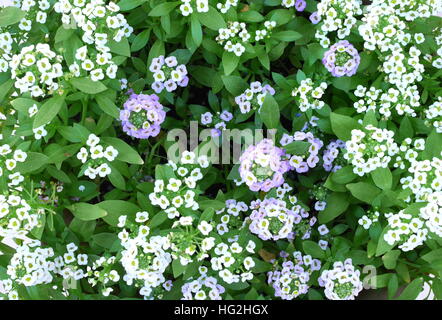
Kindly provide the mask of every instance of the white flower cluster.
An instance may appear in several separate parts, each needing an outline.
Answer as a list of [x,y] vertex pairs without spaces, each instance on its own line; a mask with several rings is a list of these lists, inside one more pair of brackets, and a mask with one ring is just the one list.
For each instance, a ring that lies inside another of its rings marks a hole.
[[438,97],[438,100],[436,101],[425,109],[425,113],[426,121],[431,123],[432,121],[432,126],[436,128],[436,132],[441,133],[442,133],[442,97]]
[[48,44],[40,43],[36,45],[32,45],[22,48],[19,54],[14,55],[10,62],[11,78],[15,80],[15,87],[20,90],[20,93],[30,93],[32,97],[43,97],[59,89],[59,79],[64,75],[61,64],[62,60],[61,56],[52,51]]
[[425,148],[425,139],[419,138],[414,140],[410,138],[405,138],[402,142],[399,148],[399,152],[397,155],[393,164],[393,167],[403,169],[410,167],[411,163],[415,161],[419,154],[418,151],[423,151]]
[[216,226],[216,229],[219,235],[222,235],[229,232],[233,230],[237,230],[243,227],[246,223],[240,213],[246,213],[249,209],[245,202],[230,199],[225,201],[225,207],[214,212],[219,216],[219,222]]
[[402,92],[406,92],[409,88],[409,86],[423,79],[424,67],[420,62],[419,58],[421,54],[420,50],[413,46],[409,48],[408,52],[401,48],[400,46],[396,45],[392,50],[392,52],[385,57],[385,60],[382,65],[382,71],[386,73],[386,81],[394,85]]
[[208,235],[212,232],[213,228],[212,224],[204,220],[199,221],[197,228],[194,228],[193,224],[194,220],[191,216],[181,217],[181,218],[173,223],[172,228],[175,230],[168,235],[171,245],[173,259],[179,259],[181,265],[185,266],[191,263],[195,256],[197,261],[202,261],[208,257],[209,257],[209,252],[215,245],[215,238]]
[[182,4],[180,5],[180,9],[181,13],[183,16],[187,16],[193,13],[195,8],[196,11],[201,13],[208,12],[209,10],[209,1],[207,0],[181,0]]
[[219,243],[214,250],[216,257],[212,257],[210,261],[213,270],[218,272],[219,276],[227,283],[229,284],[248,281],[253,279],[253,274],[251,270],[255,265],[255,261],[248,255],[255,253],[256,244],[250,240],[244,249],[238,242],[233,242],[232,244],[228,245],[224,243]]
[[233,52],[237,57],[241,56],[245,52],[245,48],[244,44],[248,42],[251,37],[250,33],[246,30],[246,24],[243,22],[228,22],[227,28],[223,28],[219,29],[218,34],[216,40],[219,44],[223,46],[225,50],[229,52]]
[[322,108],[326,104],[320,100],[324,94],[327,87],[327,83],[322,81],[319,85],[314,83],[311,78],[307,78],[302,80],[299,86],[292,91],[292,96],[296,97],[297,103],[298,101],[300,111],[305,112],[310,109],[314,110],[315,109],[317,110]]
[[[50,3],[46,0],[14,0],[14,3],[8,4],[19,8],[26,13],[24,17],[20,21],[18,25],[19,29],[25,34],[20,35],[20,41],[27,39],[27,32],[31,31],[33,27],[33,21],[42,24],[46,24],[48,12],[50,8]],[[5,7],[9,5],[6,3]]]
[[209,162],[207,156],[202,156],[198,157],[197,162],[199,164],[195,164],[196,157],[195,153],[186,151],[181,156],[180,162],[177,164],[171,161],[170,160],[167,166],[171,168],[176,177],[172,177],[166,180],[159,179],[155,181],[155,185],[154,192],[148,195],[152,204],[161,207],[167,214],[170,220],[180,216],[179,208],[190,208],[195,211],[199,208],[199,204],[195,200],[196,193],[193,190],[197,188],[197,182],[203,178],[202,169],[209,167]]
[[71,280],[78,280],[82,279],[86,277],[86,273],[82,268],[87,265],[88,261],[88,256],[85,254],[76,253],[78,246],[73,243],[69,243],[66,247],[67,252],[62,255],[58,256],[54,259],[55,267],[55,274],[61,275],[63,279],[68,281]]
[[5,280],[0,280],[0,295],[6,295],[11,300],[19,299],[19,295],[16,289],[17,285],[22,285],[26,287],[35,286],[41,284],[47,284],[52,282],[53,278],[52,272],[54,271],[55,265],[52,258],[54,257],[54,252],[52,248],[45,249],[40,247],[40,242],[36,240],[24,244],[18,247],[15,253],[10,260],[6,271],[9,278]]
[[241,95],[235,97],[235,103],[239,106],[241,113],[245,114],[253,110],[257,110],[259,111],[264,102],[265,97],[268,93],[273,96],[275,94],[275,90],[268,84],[264,85],[259,81],[255,81],[250,84],[250,88],[246,89]]
[[7,195],[0,195],[0,237],[10,239],[24,239],[30,231],[39,225],[39,218],[42,213],[44,213],[44,209],[40,208],[36,209],[32,208],[27,201],[18,195],[11,194]]
[[363,287],[362,281],[360,279],[360,271],[355,268],[352,262],[352,259],[348,258],[344,262],[338,261],[333,264],[333,269],[323,271],[320,277],[320,281],[325,289],[324,291],[327,298],[331,300],[352,300],[362,291]]
[[237,0],[226,0],[225,3],[221,3],[219,2],[217,3],[217,7],[220,11],[220,12],[224,14],[227,13],[228,10],[233,7],[237,7],[239,1]]
[[420,209],[420,217],[425,220],[425,224],[429,231],[435,234],[439,237],[442,237],[442,191],[439,191],[432,194],[428,197],[428,204],[424,207]]
[[265,21],[264,24],[264,29],[259,29],[255,31],[255,38],[254,36],[255,41],[259,41],[264,39],[267,37],[269,37],[271,30],[276,27],[276,22],[274,21]]
[[73,0],[72,4],[70,0],[58,0],[54,5],[55,12],[62,14],[62,23],[67,25],[74,24],[83,30],[82,41],[90,45],[101,46],[105,46],[111,38],[118,43],[125,37],[129,37],[132,33],[133,29],[127,22],[123,14],[119,13],[120,7],[112,1],[108,2],[103,0],[85,1],[87,0]]
[[432,64],[435,68],[442,69],[442,28],[437,28],[433,30],[433,34],[435,34],[435,41],[436,43],[439,47],[436,52],[437,56],[438,57],[433,60],[432,59],[433,58],[430,54],[430,61],[432,60]]
[[[412,174],[403,178],[399,179],[403,189],[410,189],[412,195],[417,202],[424,202],[428,200],[428,197],[434,193],[442,190],[442,160],[433,156],[432,160],[412,161],[408,171]],[[410,197],[406,200],[410,201]]]
[[11,59],[12,47],[13,40],[10,33],[8,32],[1,32],[1,28],[0,31],[0,73],[9,71],[9,60]]
[[118,155],[118,151],[112,146],[108,146],[105,148],[99,144],[100,138],[94,134],[90,134],[88,138],[86,143],[89,147],[89,151],[83,146],[77,154],[77,157],[83,164],[81,172],[85,175],[91,179],[95,179],[98,176],[103,178],[111,173],[111,168],[109,163],[115,160]]
[[375,212],[370,212],[367,214],[363,216],[358,220],[358,224],[362,226],[363,228],[367,230],[375,223],[379,221],[379,219],[380,213],[377,211],[373,211]]
[[378,49],[382,52],[390,51],[394,44],[400,44],[404,46],[408,44],[411,40],[411,35],[408,31],[407,25],[396,13],[395,9],[385,2],[381,3],[378,2],[372,5],[367,8],[367,11],[362,19],[362,23],[357,30],[364,40],[364,47],[368,50],[373,50]]
[[83,76],[83,77],[90,76],[91,80],[96,81],[104,80],[106,74],[106,76],[111,79],[115,79],[118,67],[112,60],[112,55],[110,52],[108,47],[104,46],[96,46],[92,48],[86,45],[77,49],[75,55],[76,61],[68,67],[74,77],[78,77]]
[[386,3],[394,9],[396,14],[407,21],[413,21],[419,18],[428,18],[432,15],[436,15],[442,11],[442,3],[437,0],[400,0],[402,1],[394,0],[376,0],[372,2],[372,6],[378,6]]
[[139,292],[143,297],[148,297],[152,294],[152,290],[165,282],[164,272],[172,260],[171,254],[165,251],[170,248],[170,242],[167,237],[157,236],[147,237],[149,232],[145,233],[143,228],[140,227],[137,234],[127,234],[126,229],[119,233],[119,237],[124,248],[121,254],[121,263],[126,273],[122,279],[129,285],[134,285],[141,288]]
[[86,275],[88,283],[95,287],[98,283],[102,285],[101,292],[103,296],[109,296],[110,293],[113,292],[113,288],[109,287],[111,286],[120,280],[120,276],[116,270],[114,269],[114,265],[116,260],[116,256],[106,257],[102,256],[93,262],[92,266],[88,266]]
[[351,140],[346,142],[346,151],[343,157],[353,165],[353,172],[358,175],[362,176],[380,167],[387,168],[393,156],[399,152],[399,148],[393,138],[394,132],[387,129],[380,129],[368,124],[365,128],[365,132],[354,128],[351,132]]
[[381,94],[382,90],[371,87],[369,89],[359,84],[354,93],[360,99],[354,103],[354,107],[358,113],[366,112],[372,110],[382,115],[382,118],[386,120],[390,118],[392,113],[393,108],[399,116],[407,115],[413,117],[417,117],[416,108],[420,108],[420,95],[416,85],[410,86],[404,91],[400,91],[394,88],[390,88],[385,92]]
[[414,217],[410,214],[404,212],[403,209],[396,214],[390,213],[385,214],[390,228],[384,236],[384,240],[390,245],[394,245],[398,243],[402,243],[397,247],[405,252],[410,251],[423,244],[423,242],[427,239],[428,231],[424,226],[424,221],[418,217]]
[[183,295],[182,300],[223,300],[221,295],[225,292],[225,288],[219,284],[217,278],[213,277],[207,275],[208,268],[204,266],[200,266],[199,269],[200,275],[197,279],[189,281],[184,284],[181,289]]
[[0,145],[0,177],[2,177],[7,173],[9,181],[8,186],[12,187],[13,186],[17,186],[24,181],[24,177],[22,176],[20,172],[15,172],[16,167],[17,163],[21,163],[25,162],[27,158],[27,154],[24,151],[17,149],[14,152],[9,144]]
[[123,38],[127,38],[133,33],[133,28],[129,26],[124,16],[119,13],[120,9],[118,5],[113,2],[109,2],[102,0],[96,0],[89,2],[82,0],[74,0],[72,4],[70,0],[60,0],[54,4],[54,11],[62,14],[62,22],[67,25],[74,24],[83,30],[82,40],[86,45],[78,49],[75,56],[76,61],[68,67],[76,77],[89,75],[93,81],[98,81],[104,79],[105,73],[110,79],[115,79],[118,68],[116,64],[111,61],[112,57],[108,43],[111,39],[119,43]]
[[320,29],[318,29],[315,35],[322,47],[327,48],[330,44],[330,39],[326,37],[330,33],[336,31],[339,39],[344,39],[350,34],[351,30],[357,21],[355,17],[362,14],[361,4],[361,0],[321,0],[317,7],[317,11],[318,17],[322,22]]

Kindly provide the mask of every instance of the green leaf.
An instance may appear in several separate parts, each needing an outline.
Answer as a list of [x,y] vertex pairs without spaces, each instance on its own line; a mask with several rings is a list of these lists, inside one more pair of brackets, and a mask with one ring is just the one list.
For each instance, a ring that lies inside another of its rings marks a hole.
[[201,25],[196,15],[191,15],[191,31],[192,37],[197,47],[201,45],[203,35]]
[[94,97],[98,105],[102,111],[116,119],[119,119],[120,112],[118,107],[115,105],[113,101],[106,96],[100,94]]
[[362,129],[361,125],[353,118],[335,113],[331,112],[333,113],[330,113],[330,119],[333,132],[335,133],[338,138],[344,141],[347,141],[351,139],[351,131],[354,129]]
[[149,39],[150,33],[150,29],[147,29],[136,35],[132,43],[131,50],[132,51],[134,52],[139,50],[146,46],[147,43]]
[[351,193],[354,197],[358,199],[367,203],[371,204],[376,197],[381,193],[381,190],[378,188],[369,183],[362,182],[358,182],[358,183],[347,184],[346,187]]
[[305,240],[303,243],[303,248],[305,253],[312,256],[313,258],[324,259],[325,257],[325,251],[315,242],[309,240]]
[[68,208],[72,213],[74,216],[83,221],[90,221],[98,219],[106,216],[107,214],[108,213],[97,205],[95,205],[87,203],[76,203],[68,207]]
[[18,162],[15,170],[21,173],[24,174],[39,170],[42,167],[48,162],[49,158],[45,155],[41,153],[31,152],[27,152],[27,157],[25,161],[23,162]]
[[303,141],[295,141],[283,147],[286,151],[287,154],[296,155],[305,155],[308,151],[311,145],[309,142]]
[[14,6],[9,6],[0,10],[0,28],[15,24],[19,22],[26,16],[26,13],[18,8]]
[[269,130],[270,129],[277,128],[279,124],[280,116],[280,112],[278,103],[276,101],[272,95],[268,94],[266,94],[263,104],[259,113],[261,118],[263,122]]
[[131,202],[120,200],[107,200],[96,204],[101,208],[107,212],[107,215],[102,219],[107,223],[112,226],[116,227],[118,223],[119,216],[125,215],[129,217],[131,216],[135,216],[136,213],[140,211],[139,207]]
[[380,167],[370,173],[376,186],[383,190],[387,190],[391,189],[392,185],[392,174],[389,168],[384,168]]
[[118,1],[118,6],[119,6],[121,11],[128,11],[137,7],[148,1],[149,0],[123,0],[119,2]]
[[223,82],[226,89],[232,94],[236,96],[241,94],[248,86],[246,81],[242,78],[238,76],[221,76],[222,82]]
[[225,75],[230,75],[236,68],[239,62],[240,58],[232,52],[224,51],[222,57],[222,63],[224,70]]
[[64,96],[55,96],[46,101],[41,107],[38,111],[34,118],[33,127],[34,129],[47,124],[49,123],[56,117],[60,110],[64,102]]
[[391,270],[396,268],[397,262],[398,257],[400,256],[401,252],[400,250],[394,250],[387,252],[382,258],[384,265],[386,268]]
[[379,256],[391,250],[394,246],[387,243],[384,237],[386,233],[390,230],[390,226],[388,225],[386,226],[385,226],[380,236],[379,237],[378,243],[376,249],[376,256]]
[[138,153],[129,145],[125,142],[117,138],[111,137],[103,137],[101,140],[106,144],[113,146],[118,151],[118,155],[116,159],[120,160],[121,161],[133,164],[138,164],[140,165],[144,163],[144,162]]
[[77,89],[85,93],[90,94],[97,94],[106,90],[107,90],[107,87],[99,81],[94,81],[89,78],[74,78],[70,80],[71,84]]
[[226,24],[224,20],[222,15],[214,8],[211,5],[208,12],[202,13],[198,12],[196,13],[200,22],[202,24],[210,29],[217,31],[222,28],[226,28]]
[[161,3],[155,7],[150,11],[148,15],[152,17],[160,17],[166,15],[167,15],[173,10],[180,4],[180,1],[175,1],[177,2],[165,2]]
[[186,271],[187,267],[187,265],[185,266],[181,265],[180,261],[179,259],[175,259],[172,263],[172,269],[174,278],[177,278]]
[[348,195],[344,193],[334,192],[327,199],[327,205],[325,209],[318,214],[319,222],[322,224],[328,223],[344,212],[348,208],[349,204],[348,199]]
[[301,38],[302,36],[302,34],[298,32],[290,30],[285,30],[287,31],[282,31],[273,33],[271,36],[273,38],[282,41],[289,42],[297,40]]
[[114,40],[109,40],[107,44],[111,52],[116,53],[114,54],[122,56],[126,57],[130,57],[130,47],[127,38],[124,37],[118,42]]
[[424,283],[422,278],[419,278],[415,279],[408,285],[397,299],[398,300],[415,300],[417,297],[422,291],[423,287],[423,283]]

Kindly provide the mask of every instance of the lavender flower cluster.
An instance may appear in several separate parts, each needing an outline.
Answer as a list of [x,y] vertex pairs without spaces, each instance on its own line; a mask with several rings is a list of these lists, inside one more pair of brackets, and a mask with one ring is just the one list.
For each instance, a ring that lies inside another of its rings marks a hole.
[[165,120],[166,113],[163,109],[163,105],[159,101],[159,97],[154,94],[150,95],[140,94],[131,94],[128,100],[124,104],[124,108],[120,112],[120,119],[122,122],[122,127],[124,132],[133,137],[141,139],[146,139],[157,136],[160,131],[160,126]]
[[183,64],[178,65],[178,62],[175,56],[171,56],[166,58],[162,55],[158,57],[153,59],[149,68],[149,69],[153,74],[154,81],[151,86],[153,90],[157,93],[161,93],[165,88],[167,92],[172,92],[176,90],[178,86],[182,87],[186,87],[189,81],[187,69],[185,65]]
[[278,187],[283,184],[284,181],[283,174],[289,170],[290,166],[285,156],[285,151],[282,149],[275,146],[273,141],[269,139],[264,139],[256,145],[250,145],[244,152],[239,159],[240,163],[239,169],[239,173],[242,179],[252,191],[262,191],[267,192],[274,187]]
[[211,134],[214,138],[219,136],[223,133],[221,132],[226,129],[226,123],[230,122],[233,118],[233,114],[226,110],[224,110],[224,111],[220,113],[218,111],[215,115],[210,112],[205,112],[205,113],[201,115],[201,124],[208,126],[215,122],[214,127],[211,131]]
[[355,74],[357,70],[360,63],[360,56],[358,52],[351,43],[346,40],[342,40],[331,46],[329,50],[325,52],[322,62],[329,72],[335,77],[347,76],[351,76]]
[[250,84],[250,88],[246,89],[241,95],[235,97],[235,103],[239,106],[241,113],[245,114],[253,110],[259,110],[264,102],[266,94],[275,95],[275,90],[269,84],[263,85],[260,81],[255,81]]
[[268,199],[252,201],[251,206],[252,212],[249,218],[250,218],[251,222],[249,226],[250,231],[263,240],[278,240],[288,238],[293,239],[293,225],[298,223],[302,220],[301,216],[288,208],[285,201],[273,198],[268,198]]

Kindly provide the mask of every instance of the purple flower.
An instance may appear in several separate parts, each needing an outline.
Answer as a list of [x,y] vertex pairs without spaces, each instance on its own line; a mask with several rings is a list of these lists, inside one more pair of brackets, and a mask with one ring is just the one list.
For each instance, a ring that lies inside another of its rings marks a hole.
[[330,48],[324,55],[322,61],[324,65],[331,74],[336,77],[347,76],[351,76],[355,74],[357,70],[360,63],[360,57],[358,52],[353,45],[346,40],[341,40],[330,47]]
[[288,171],[290,167],[287,160],[285,158],[285,151],[282,149],[275,146],[273,141],[269,139],[264,139],[257,144],[249,146],[240,157],[239,173],[242,179],[249,187],[253,191],[262,191],[267,192],[274,187],[278,187],[284,183],[284,179],[283,174]]
[[127,101],[123,104],[124,109],[120,111],[120,119],[122,122],[122,127],[124,132],[133,137],[141,139],[146,139],[158,135],[161,123],[165,120],[165,112],[161,103],[159,103],[159,97],[154,94],[150,95],[140,94],[132,94]]
[[317,11],[316,11],[312,13],[309,18],[310,20],[313,24],[317,24],[321,21],[321,17],[318,13]]
[[159,56],[158,58],[153,58],[149,69],[153,74],[154,81],[151,86],[153,90],[157,93],[161,93],[165,89],[169,92],[175,91],[179,86],[184,87],[188,85],[189,79],[187,75],[188,74],[186,66],[182,64],[179,66],[176,57],[172,56],[166,58],[163,56]]
[[233,117],[232,113],[229,112],[225,110],[220,114],[220,117],[222,120],[227,122],[233,119]]
[[201,115],[201,122],[203,125],[207,125],[211,123],[212,123],[213,115],[209,112],[207,112]]
[[296,0],[295,7],[297,11],[301,12],[305,9],[307,4],[305,0]]

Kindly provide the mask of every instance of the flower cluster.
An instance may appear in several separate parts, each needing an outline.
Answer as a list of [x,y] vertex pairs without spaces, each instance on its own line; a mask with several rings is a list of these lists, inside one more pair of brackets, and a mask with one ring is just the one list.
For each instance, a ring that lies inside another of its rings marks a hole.
[[305,173],[310,169],[316,167],[320,159],[318,155],[320,150],[323,146],[323,141],[315,137],[311,132],[307,132],[297,131],[292,135],[284,134],[280,142],[282,146],[286,146],[293,142],[300,141],[304,141],[309,143],[308,154],[301,154],[289,155],[289,161],[290,169],[294,170],[298,173]]
[[187,75],[188,73],[185,65],[183,64],[178,65],[178,62],[175,56],[164,57],[162,55],[152,60],[149,70],[153,73],[154,82],[152,84],[152,89],[157,93],[161,93],[165,88],[167,92],[172,92],[176,90],[178,86],[182,87],[186,87],[189,81],[189,79]]
[[285,158],[285,154],[284,150],[275,146],[273,141],[269,139],[264,139],[256,145],[250,145],[241,156],[239,160],[240,161],[239,172],[241,178],[252,191],[259,191],[261,190],[266,192],[275,187],[282,185],[284,181],[283,174],[288,171],[290,167],[288,162]]
[[120,280],[120,276],[115,269],[116,256],[104,257],[102,256],[93,262],[91,266],[87,266],[86,276],[89,284],[94,287],[99,284],[101,288],[101,292],[103,296],[109,296],[113,289],[111,286],[116,283]]
[[316,19],[322,22],[319,29],[317,30],[315,35],[318,40],[320,40],[320,44],[325,48],[329,47],[330,41],[328,37],[327,39],[328,34],[336,31],[339,39],[344,39],[350,34],[351,30],[358,20],[355,17],[362,14],[361,3],[359,0],[323,0],[318,3],[317,8]]
[[231,231],[241,229],[245,224],[243,216],[249,209],[245,202],[239,201],[233,199],[229,199],[225,201],[225,206],[221,209],[216,211],[216,215],[219,217],[219,221],[216,226],[216,229],[219,235],[225,234]]
[[235,103],[239,106],[241,113],[245,114],[253,110],[259,110],[263,104],[266,95],[269,94],[273,96],[275,94],[275,90],[268,84],[264,85],[261,82],[257,81],[250,84],[250,88],[245,90],[245,92],[240,95],[235,97]]
[[219,9],[221,13],[226,14],[229,9],[233,7],[237,7],[238,5],[239,0],[225,0],[225,3],[218,2],[217,5],[217,9]]
[[86,144],[89,148],[89,151],[83,146],[77,154],[77,157],[83,164],[82,168],[80,173],[85,175],[91,179],[94,179],[98,176],[103,178],[109,175],[112,171],[109,163],[113,162],[119,153],[114,147],[108,145],[105,149],[100,143],[100,138],[93,134],[90,134],[87,140]]
[[331,74],[335,77],[347,76],[351,76],[355,74],[357,70],[361,60],[358,52],[353,45],[346,40],[341,40],[330,47],[328,51],[326,51],[322,60],[324,65]]
[[436,132],[441,133],[442,133],[442,97],[439,97],[437,101],[436,101],[425,109],[425,116],[427,120],[426,121],[433,124],[431,125],[436,128]]
[[307,4],[306,0],[282,0],[281,3],[281,5],[287,8],[295,7],[296,10],[300,12],[304,11],[305,7],[306,9]]
[[425,224],[431,233],[435,233],[438,237],[442,237],[442,191],[439,191],[432,194],[428,197],[428,204],[424,207],[420,209],[420,217],[425,220]]
[[215,238],[209,235],[213,229],[213,225],[205,220],[200,220],[196,229],[193,224],[194,220],[190,215],[185,217],[182,217],[172,225],[173,232],[169,233],[168,238],[171,244],[172,255],[173,259],[178,259],[181,265],[186,266],[192,262],[195,256],[196,261],[202,261],[209,256],[209,252],[215,245]]
[[420,95],[417,86],[409,86],[406,91],[400,91],[394,88],[389,88],[388,91],[382,93],[382,90],[371,87],[368,89],[360,84],[354,92],[354,95],[362,99],[360,99],[353,104],[358,114],[372,110],[382,115],[383,119],[387,119],[391,118],[393,108],[399,116],[408,115],[412,117],[417,117],[416,108],[420,107]]
[[223,28],[219,29],[218,34],[216,41],[228,52],[232,52],[238,57],[242,55],[245,51],[245,45],[249,40],[251,38],[251,34],[247,31],[245,22],[229,22],[227,28]]
[[320,281],[325,289],[325,294],[328,299],[335,300],[353,300],[363,288],[360,278],[360,271],[355,268],[352,262],[352,259],[348,258],[344,262],[338,261],[333,264],[333,269],[323,271],[320,277]]
[[123,130],[129,135],[136,138],[143,139],[157,136],[161,128],[160,125],[165,119],[166,113],[163,109],[163,105],[159,101],[159,97],[154,94],[150,95],[140,94],[131,94],[128,100],[124,103],[123,107],[124,109],[120,111],[120,119],[122,123]]
[[200,207],[195,198],[197,194],[194,190],[197,188],[197,182],[203,178],[202,169],[209,167],[207,156],[201,156],[196,159],[195,153],[186,151],[181,155],[180,163],[176,164],[171,161],[167,165],[173,172],[173,177],[168,178],[167,180],[159,179],[155,180],[155,185],[154,192],[149,194],[149,198],[152,204],[161,207],[161,209],[165,211],[170,220],[180,216],[180,209],[189,208],[196,210]]
[[209,11],[209,1],[207,0],[181,0],[182,4],[180,6],[180,11],[183,16],[187,16],[191,14],[196,10],[196,12],[204,13]]
[[1,32],[1,28],[0,30],[0,72],[7,72],[9,69],[9,60],[11,59],[12,49],[13,39],[10,33],[8,32]]
[[427,239],[428,231],[424,226],[424,220],[419,217],[413,217],[413,215],[402,210],[397,213],[386,213],[385,216],[387,218],[389,229],[384,236],[384,240],[390,245],[394,245],[400,242],[399,248],[403,251],[410,251],[423,244],[423,242]]
[[249,255],[255,253],[256,244],[250,239],[246,246],[241,245],[237,242],[234,242],[229,245],[223,242],[216,245],[214,249],[214,254],[210,261],[212,270],[217,271],[222,280],[229,284],[248,281],[253,279],[254,276],[251,269],[255,266],[255,262],[251,256]]
[[323,159],[323,167],[326,171],[331,172],[335,172],[340,169],[341,169],[344,163],[343,155],[343,151],[346,145],[344,141],[338,139],[330,142],[324,149],[322,161]]
[[413,161],[408,169],[410,175],[409,175],[400,179],[403,189],[409,189],[416,202],[425,202],[432,193],[442,191],[442,159],[434,157],[431,160]]
[[225,288],[219,284],[217,278],[213,277],[207,275],[208,269],[202,266],[199,269],[200,275],[197,279],[189,281],[184,284],[181,289],[183,296],[182,300],[222,300],[222,295],[225,291]]
[[286,238],[293,238],[293,225],[298,223],[301,221],[302,217],[288,208],[285,201],[273,198],[269,198],[262,201],[259,200],[252,202],[251,209],[253,210],[249,217],[250,221],[249,229],[253,233],[258,235],[262,240],[278,240]]
[[353,165],[353,172],[360,176],[362,176],[378,168],[386,168],[392,159],[393,156],[399,152],[399,148],[393,138],[394,132],[390,131],[387,129],[380,129],[370,125],[366,126],[364,131],[356,129],[351,130],[351,140],[346,142],[346,152],[343,157]]
[[325,104],[321,99],[325,92],[328,86],[326,82],[322,82],[318,84],[313,82],[313,79],[308,78],[301,81],[300,85],[292,91],[292,95],[298,103],[300,111],[305,112],[310,109],[313,110],[318,110],[322,108]]
[[58,90],[60,86],[58,82],[64,74],[61,66],[62,57],[52,51],[48,44],[40,43],[36,45],[32,45],[22,48],[19,54],[13,56],[10,63],[11,76],[15,81],[15,87],[20,90],[20,93],[25,93],[29,92],[32,97],[43,97],[52,94]]
[[[21,32],[19,36],[21,38],[20,41],[26,40],[28,37],[28,33],[35,27],[34,22],[41,24],[45,24],[47,20],[49,10],[51,5],[49,1],[45,0],[36,1],[32,0],[15,0],[13,4],[12,3],[9,5],[13,5],[19,8],[26,13],[24,17],[19,21],[18,27]],[[8,6],[7,1],[4,7]]]
[[233,114],[226,110],[225,109],[222,113],[218,112],[215,114],[210,113],[212,112],[206,112],[201,115],[201,120],[200,118],[201,124],[202,124],[206,126],[214,124],[214,127],[211,132],[212,137],[217,137],[222,135],[222,130],[226,130],[227,126],[226,126],[233,118]]
[[321,266],[320,260],[316,259],[312,259],[312,257],[308,255],[304,255],[304,257],[300,251],[295,251],[293,254],[293,259],[289,259],[289,254],[285,252],[280,252],[280,255],[283,259],[282,265],[277,265],[276,269],[267,273],[268,283],[272,286],[275,291],[275,296],[285,300],[292,300],[308,292],[310,277],[314,271],[320,270]]
[[9,181],[8,186],[17,186],[24,181],[24,177],[20,172],[16,172],[17,163],[22,163],[26,161],[27,157],[27,153],[19,149],[13,150],[9,144],[0,145],[0,177],[7,175]]

